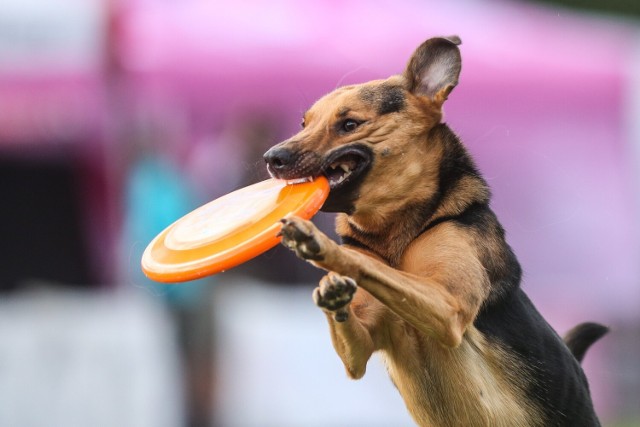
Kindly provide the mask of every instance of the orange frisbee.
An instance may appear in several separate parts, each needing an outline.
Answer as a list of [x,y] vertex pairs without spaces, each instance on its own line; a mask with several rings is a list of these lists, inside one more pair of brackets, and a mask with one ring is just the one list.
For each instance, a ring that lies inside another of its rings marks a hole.
[[269,179],[235,191],[210,202],[192,211],[169,226],[150,242],[142,257],[142,269],[149,278],[161,282],[181,282],[200,278],[227,270],[253,258],[278,244],[281,238],[276,236],[281,226],[280,219],[288,215],[295,215],[308,220],[317,213],[330,193],[327,178],[319,177],[313,181],[295,184],[289,184],[284,180]]

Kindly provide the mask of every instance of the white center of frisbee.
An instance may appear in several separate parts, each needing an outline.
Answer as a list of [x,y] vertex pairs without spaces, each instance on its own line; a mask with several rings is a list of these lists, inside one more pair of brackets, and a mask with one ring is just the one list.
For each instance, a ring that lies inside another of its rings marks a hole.
[[191,212],[176,222],[166,235],[164,243],[167,248],[174,250],[189,250],[209,244],[241,231],[261,220],[266,215],[278,206],[278,198],[282,189],[287,184],[283,181],[266,181],[233,192],[219,198]]

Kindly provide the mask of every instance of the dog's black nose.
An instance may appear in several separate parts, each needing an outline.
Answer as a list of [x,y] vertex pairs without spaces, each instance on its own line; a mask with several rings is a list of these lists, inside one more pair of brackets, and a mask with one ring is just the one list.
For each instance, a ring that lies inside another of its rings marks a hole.
[[268,150],[263,156],[266,162],[271,169],[275,171],[280,171],[285,169],[293,162],[294,158],[293,153],[288,149],[275,146]]

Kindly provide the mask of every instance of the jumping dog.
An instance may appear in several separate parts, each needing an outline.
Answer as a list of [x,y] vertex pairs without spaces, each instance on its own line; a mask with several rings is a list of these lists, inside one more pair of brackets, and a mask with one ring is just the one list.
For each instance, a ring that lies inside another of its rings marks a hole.
[[282,219],[282,243],[312,265],[328,271],[312,294],[315,302],[327,316],[332,342],[350,377],[360,379],[373,352],[380,351],[392,380],[417,424],[424,426],[485,426],[498,427],[599,426],[580,361],[589,346],[607,332],[607,328],[593,323],[580,324],[563,341],[542,317],[520,287],[521,268],[490,205],[490,190],[461,141],[442,120],[442,106],[457,82],[461,68],[460,38],[454,37],[428,39],[413,53],[403,74],[358,85],[341,87],[318,100],[304,115],[301,132],[264,153],[269,173],[276,178],[289,180],[326,175],[330,184],[330,194],[322,210],[338,213],[335,228],[343,243],[338,245],[309,222],[293,216]]

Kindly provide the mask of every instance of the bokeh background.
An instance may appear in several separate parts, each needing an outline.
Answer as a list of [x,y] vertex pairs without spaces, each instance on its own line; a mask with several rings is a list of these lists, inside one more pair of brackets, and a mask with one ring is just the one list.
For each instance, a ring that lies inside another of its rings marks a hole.
[[[261,155],[268,147],[297,131],[301,115],[316,98],[338,86],[400,73],[414,48],[430,36],[457,34],[462,37],[463,70],[460,83],[445,106],[446,121],[460,134],[493,188],[493,205],[525,270],[524,289],[559,333],[587,319],[610,325],[613,331],[590,350],[584,363],[597,409],[606,427],[640,427],[640,5],[632,1],[408,1],[182,0],[1,0],[0,5],[0,426],[88,426],[256,426],[413,426],[380,361],[375,356],[363,381],[349,381],[332,349],[323,315],[312,304],[310,294],[320,274],[279,247],[227,273],[183,285],[159,285],[143,277],[138,262],[146,244],[169,223],[205,202],[266,177]],[[321,213],[313,221],[331,233],[333,216]]]

